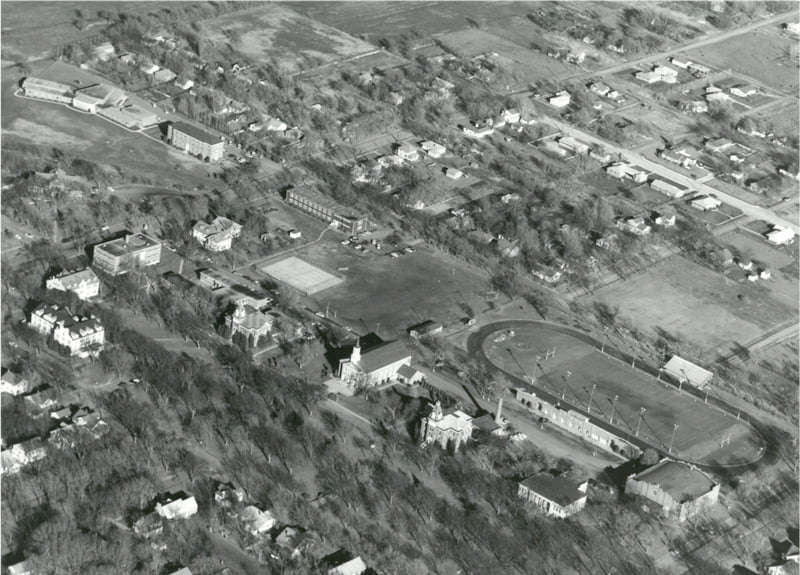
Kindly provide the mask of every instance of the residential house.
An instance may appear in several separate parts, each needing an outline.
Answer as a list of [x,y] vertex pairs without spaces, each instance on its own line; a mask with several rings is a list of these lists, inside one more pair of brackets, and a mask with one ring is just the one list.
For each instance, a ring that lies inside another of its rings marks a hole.
[[420,158],[417,148],[414,145],[406,143],[399,146],[395,153],[398,157],[405,161],[412,162],[417,162]]
[[242,509],[238,516],[239,520],[244,524],[246,530],[252,535],[256,536],[271,530],[275,525],[275,519],[269,511],[262,511],[252,504]]
[[635,235],[641,236],[650,234],[652,227],[646,223],[643,217],[629,217],[627,218],[621,218],[617,220],[615,225],[619,229],[630,232]]
[[22,83],[22,89],[25,96],[28,97],[71,104],[74,97],[74,93],[71,86],[64,84],[33,77],[26,77]]
[[183,122],[175,122],[168,125],[167,138],[168,143],[175,147],[183,150],[187,153],[211,161],[216,161],[221,160],[224,154],[224,141],[210,133],[193,125]]
[[674,57],[669,57],[668,60],[671,64],[679,68],[687,70],[692,63],[690,62],[692,61],[681,61]]
[[166,68],[161,68],[153,74],[154,80],[161,83],[165,83],[173,80],[178,76],[174,72]]
[[205,249],[214,252],[220,252],[225,251],[231,248],[233,239],[237,238],[241,235],[242,227],[241,225],[227,218],[218,216],[211,223],[197,222],[192,229],[192,237],[202,244]]
[[571,96],[569,92],[562,90],[553,95],[554,96],[549,97],[548,102],[550,105],[556,108],[564,108],[570,105],[571,101]]
[[438,400],[431,408],[429,415],[422,421],[421,430],[421,435],[423,439],[423,446],[435,442],[445,449],[451,444],[456,451],[460,446],[470,440],[474,429],[471,416],[459,410],[444,415],[441,404]]
[[403,365],[398,369],[397,376],[397,380],[402,383],[412,385],[425,379],[424,373],[417,370],[409,365]]
[[435,335],[442,333],[443,329],[443,325],[439,322],[436,322],[432,320],[428,320],[409,328],[408,333],[414,339],[418,339],[424,336]]
[[793,231],[789,228],[781,226],[774,226],[770,231],[766,232],[765,237],[769,243],[776,245],[787,245],[793,243],[795,235]]
[[713,197],[709,196],[699,196],[699,197],[692,199],[690,203],[691,206],[702,211],[706,211],[718,209],[721,205],[721,201]]
[[666,458],[657,464],[626,479],[626,493],[642,496],[659,505],[664,515],[677,517],[680,522],[694,516],[717,503],[720,486],[696,466]]
[[644,172],[628,164],[618,162],[606,167],[606,173],[609,175],[618,179],[630,179],[637,183],[643,183],[647,181],[647,174]]
[[519,110],[515,108],[505,109],[501,110],[500,118],[507,124],[515,124],[521,122],[521,114]]
[[45,442],[38,437],[30,440],[15,444],[0,452],[0,462],[3,474],[14,474],[18,472],[25,466],[36,461],[39,461],[47,456],[47,450]]
[[402,365],[411,365],[411,354],[400,341],[382,342],[369,348],[362,354],[359,337],[354,345],[349,359],[342,360],[339,365],[339,378],[349,384],[359,384],[371,386],[396,380],[398,372]]
[[120,63],[121,62],[127,65],[131,65],[135,64],[135,58],[134,54],[130,53],[124,53],[119,56]]
[[634,77],[648,84],[659,82],[663,82],[669,84],[673,84],[677,82],[677,71],[667,66],[659,65],[648,71],[640,71],[635,73]]
[[42,386],[37,388],[37,391],[24,395],[23,398],[26,405],[30,409],[34,409],[42,411],[48,411],[58,406],[60,399],[60,394],[55,388],[47,386]]
[[155,513],[160,516],[168,520],[175,519],[184,519],[192,516],[196,514],[198,510],[198,506],[194,496],[181,491],[177,492],[164,494],[157,498],[155,508]]
[[611,90],[611,88],[605,84],[601,82],[591,82],[588,87],[590,91],[600,96],[606,96]]
[[585,52],[569,52],[566,57],[567,62],[579,65],[583,63],[585,60],[586,55]]
[[653,179],[650,183],[650,187],[654,190],[659,192],[672,198],[681,198],[691,191],[683,185],[659,179]]
[[192,80],[183,78],[176,78],[173,84],[182,90],[190,90],[194,86],[194,82]]
[[464,173],[460,170],[450,167],[446,167],[443,171],[445,176],[451,179],[456,180],[464,177]]
[[270,132],[286,132],[289,127],[286,123],[278,118],[270,117],[265,117],[264,128],[265,129]]
[[75,293],[80,300],[87,300],[99,295],[100,281],[94,271],[89,268],[72,271],[66,270],[51,278],[46,281],[46,288],[49,289]]
[[435,142],[426,140],[420,143],[420,148],[425,152],[431,157],[437,159],[443,156],[447,152],[445,147]]
[[152,63],[143,63],[139,68],[142,73],[149,75],[153,75],[161,68],[157,65]]
[[275,537],[275,544],[289,552],[292,558],[298,557],[307,551],[315,542],[314,536],[308,531],[302,528],[290,526],[285,526]]
[[97,58],[102,61],[106,61],[110,59],[115,53],[115,49],[113,45],[109,42],[105,42],[95,47],[94,51]]
[[558,138],[558,144],[563,147],[572,152],[578,155],[583,155],[589,153],[589,146],[581,142],[570,136],[563,136]]
[[655,224],[660,226],[669,227],[674,226],[676,221],[676,217],[675,213],[667,215],[656,211],[651,214],[652,219]]
[[756,95],[761,91],[757,86],[755,86],[748,84],[742,84],[730,88],[731,95],[743,98],[747,98],[751,96]]
[[688,70],[696,77],[701,78],[707,76],[711,71],[711,69],[705,66],[695,63],[688,63]]
[[566,518],[580,511],[586,506],[588,486],[588,481],[580,482],[574,481],[565,474],[556,477],[546,472],[529,477],[518,484],[518,497],[534,505],[543,511],[548,516],[560,518]]
[[27,393],[31,388],[29,381],[20,374],[3,367],[2,370],[2,375],[0,375],[0,393],[6,393],[10,395],[16,396]]
[[549,139],[545,139],[538,142],[537,147],[543,151],[555,156],[562,158],[566,157],[568,153],[566,149],[561,146],[553,140]]
[[253,347],[258,346],[260,340],[268,336],[274,323],[274,318],[268,314],[265,314],[252,307],[240,301],[233,313],[225,318],[226,325],[230,332],[231,340],[237,334],[243,334],[249,345]]
[[704,96],[707,102],[726,102],[732,99],[728,94],[718,91],[716,92],[707,92]]
[[509,193],[505,194],[500,197],[500,201],[504,204],[508,204],[513,201],[518,201],[522,198],[518,193],[514,192],[515,193]]
[[214,499],[216,504],[222,507],[231,507],[244,500],[245,494],[243,490],[236,488],[231,482],[219,482],[215,491]]
[[147,267],[160,264],[161,244],[152,238],[142,233],[134,234],[128,234],[123,238],[119,238],[96,245],[93,251],[93,264],[106,273],[113,276],[124,274],[136,267]]
[[365,574],[367,570],[367,566],[361,558],[357,556],[357,557],[339,563],[332,567],[327,571],[327,575],[361,575]]
[[797,562],[792,560],[788,560],[786,561],[782,561],[773,565],[767,566],[765,573],[768,575],[796,575],[800,574],[800,568]]
[[709,150],[716,153],[721,152],[735,144],[727,138],[714,138],[716,139],[711,139],[705,142],[704,146]]
[[465,135],[478,139],[482,139],[493,134],[494,134],[494,128],[492,126],[476,124],[471,124],[473,125],[462,126],[462,130]]

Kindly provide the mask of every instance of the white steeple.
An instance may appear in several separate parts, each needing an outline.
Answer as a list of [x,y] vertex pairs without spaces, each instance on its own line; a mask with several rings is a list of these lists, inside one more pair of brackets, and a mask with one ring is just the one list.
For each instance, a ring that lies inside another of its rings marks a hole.
[[360,362],[361,355],[360,338],[358,338],[353,348],[350,359],[352,363],[357,364]]

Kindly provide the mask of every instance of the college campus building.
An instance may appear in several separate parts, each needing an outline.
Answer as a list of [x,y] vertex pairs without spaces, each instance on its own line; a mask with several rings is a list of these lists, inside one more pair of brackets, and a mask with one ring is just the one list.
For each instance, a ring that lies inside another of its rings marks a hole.
[[267,314],[265,314],[250,306],[240,302],[232,315],[226,317],[226,324],[230,331],[230,337],[232,338],[238,333],[243,334],[251,346],[257,346],[260,339],[268,336],[274,322],[274,318]]
[[241,235],[242,227],[241,225],[225,217],[217,217],[210,223],[198,222],[193,226],[192,233],[192,237],[198,240],[208,251],[219,252],[225,251],[231,248],[233,239],[237,238]]
[[362,354],[359,338],[351,353],[350,358],[341,361],[339,367],[339,378],[347,384],[360,384],[371,386],[389,382],[397,379],[399,370],[402,366],[411,364],[411,354],[400,341],[381,343],[369,349]]
[[528,408],[532,414],[544,419],[564,430],[579,437],[592,444],[612,452],[621,454],[629,458],[636,458],[642,453],[639,448],[617,435],[595,424],[585,415],[576,411],[568,410],[555,406],[540,398],[534,393],[518,388],[516,392],[516,399]]
[[560,476],[554,476],[548,473],[543,473],[529,477],[518,484],[518,497],[542,510],[547,516],[562,518],[568,517],[582,510],[585,506],[587,501],[588,481],[577,483],[564,474]]
[[201,285],[207,288],[216,296],[223,298],[237,306],[240,304],[249,306],[255,309],[261,309],[267,306],[272,302],[272,298],[261,290],[256,284],[227,271],[210,268],[197,271],[198,278]]
[[161,254],[161,243],[142,233],[135,233],[94,246],[93,257],[93,264],[105,273],[114,276],[123,274],[136,267],[146,267],[160,264]]
[[52,101],[71,104],[74,96],[71,86],[38,78],[28,77],[23,80],[22,85],[23,92],[25,96]]
[[175,122],[168,125],[167,140],[174,147],[179,148],[192,155],[200,157],[209,161],[216,161],[221,160],[224,154],[224,142],[218,137],[190,124],[183,122]]
[[121,107],[103,107],[97,109],[98,115],[105,117],[129,129],[142,129],[159,123],[159,117],[156,113],[152,112],[133,104]]
[[94,271],[89,268],[73,271],[64,271],[46,281],[46,289],[73,292],[82,300],[86,300],[99,295],[100,281]]
[[434,442],[446,449],[450,443],[456,451],[460,446],[471,439],[473,430],[472,417],[459,410],[446,415],[443,414],[441,403],[437,401],[431,408],[431,412],[422,422],[421,435],[423,439],[423,446]]
[[626,492],[644,497],[659,505],[664,515],[674,516],[681,522],[694,516],[717,502],[719,497],[719,486],[706,474],[694,466],[672,460],[668,458],[642,472],[629,477],[626,481]]
[[286,192],[286,202],[291,205],[317,218],[328,222],[334,227],[339,228],[353,235],[369,230],[369,222],[367,217],[353,214],[351,210],[342,206],[333,200],[314,190],[307,189],[301,190],[291,189]]
[[115,107],[123,104],[128,99],[123,91],[117,88],[101,84],[96,84],[88,87],[76,90],[72,103],[74,107],[80,110],[88,112],[95,113],[102,107]]
[[48,305],[44,304],[32,311],[30,323],[31,328],[47,336],[52,334],[55,341],[69,350],[71,356],[77,356],[83,358],[97,355],[103,349],[105,337],[103,326],[95,316],[83,317],[71,314],[70,310],[56,305]]
[[704,389],[713,380],[713,373],[695,364],[676,355],[674,355],[662,366],[663,372],[680,382],[689,384],[699,389]]

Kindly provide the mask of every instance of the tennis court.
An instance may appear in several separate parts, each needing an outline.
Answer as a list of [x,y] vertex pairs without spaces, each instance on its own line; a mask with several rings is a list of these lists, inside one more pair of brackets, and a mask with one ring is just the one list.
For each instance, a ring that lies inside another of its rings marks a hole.
[[261,265],[260,270],[274,279],[290,286],[300,291],[306,295],[311,295],[340,284],[343,280],[295,256],[291,256],[276,263]]

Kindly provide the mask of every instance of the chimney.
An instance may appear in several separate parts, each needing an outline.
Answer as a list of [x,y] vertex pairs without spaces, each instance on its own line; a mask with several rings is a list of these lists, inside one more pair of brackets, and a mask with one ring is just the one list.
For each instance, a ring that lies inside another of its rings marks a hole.
[[502,412],[503,398],[501,397],[498,401],[497,409],[495,417],[495,423],[498,425],[502,425]]

